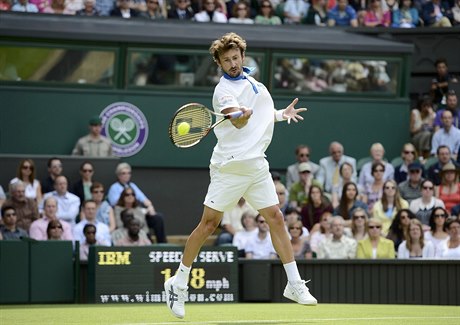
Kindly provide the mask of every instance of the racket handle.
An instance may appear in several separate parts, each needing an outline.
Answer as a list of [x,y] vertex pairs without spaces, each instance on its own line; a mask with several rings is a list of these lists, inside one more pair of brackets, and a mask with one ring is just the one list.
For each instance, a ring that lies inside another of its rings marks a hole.
[[244,113],[244,112],[240,110],[241,111],[237,111],[226,114],[225,117],[227,119],[232,119],[237,118],[243,115]]

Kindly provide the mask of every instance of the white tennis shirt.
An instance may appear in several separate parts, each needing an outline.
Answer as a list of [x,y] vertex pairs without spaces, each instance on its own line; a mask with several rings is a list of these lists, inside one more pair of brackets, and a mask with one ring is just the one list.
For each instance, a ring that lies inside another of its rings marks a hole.
[[225,121],[213,129],[218,141],[214,148],[211,160],[211,164],[224,165],[232,161],[242,161],[261,157],[265,157],[265,152],[269,145],[272,139],[274,127],[274,104],[271,95],[264,85],[248,75],[245,71],[242,76],[236,78],[232,78],[226,75],[222,76],[214,91],[213,100],[213,107],[215,111],[221,113],[224,109],[232,107],[240,107],[244,106],[253,110],[253,114],[249,120],[247,125],[240,129],[235,128],[230,121]]

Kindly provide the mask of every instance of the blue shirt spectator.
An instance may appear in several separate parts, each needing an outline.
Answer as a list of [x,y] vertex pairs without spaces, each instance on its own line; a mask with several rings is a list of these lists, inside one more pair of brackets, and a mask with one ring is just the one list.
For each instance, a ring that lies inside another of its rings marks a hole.
[[114,10],[114,0],[97,0],[96,3],[96,10],[98,11],[100,16],[110,16],[110,13],[113,8]]
[[19,12],[23,12],[38,13],[38,9],[36,5],[34,4],[28,3],[28,0],[18,0],[18,2],[12,6],[11,11]]
[[348,0],[338,0],[337,5],[328,12],[328,26],[349,26],[356,27],[358,26],[357,15],[355,10],[348,4]]

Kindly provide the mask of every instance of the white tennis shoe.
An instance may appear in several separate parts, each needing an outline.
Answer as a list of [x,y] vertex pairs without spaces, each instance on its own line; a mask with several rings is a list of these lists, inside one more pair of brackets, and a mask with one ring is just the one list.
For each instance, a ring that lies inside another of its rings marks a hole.
[[173,284],[175,276],[168,279],[164,284],[165,291],[166,297],[166,303],[171,312],[175,317],[180,318],[184,318],[185,314],[185,309],[184,305],[188,298],[188,293],[187,291],[188,287],[184,288],[179,288]]
[[299,280],[292,284],[288,281],[284,291],[284,297],[285,297],[303,305],[313,305],[311,306],[317,305],[317,300],[313,297],[309,291],[308,287],[306,285],[310,280],[307,281],[303,280]]

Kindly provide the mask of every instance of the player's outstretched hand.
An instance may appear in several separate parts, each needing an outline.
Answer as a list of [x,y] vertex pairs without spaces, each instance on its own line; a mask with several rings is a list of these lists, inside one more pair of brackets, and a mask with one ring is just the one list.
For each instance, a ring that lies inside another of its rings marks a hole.
[[287,121],[289,125],[292,119],[296,123],[300,120],[304,120],[304,118],[298,114],[307,110],[307,108],[300,108],[296,109],[295,106],[298,102],[298,98],[295,98],[291,103],[289,106],[287,106],[283,113],[283,117],[288,120]]

